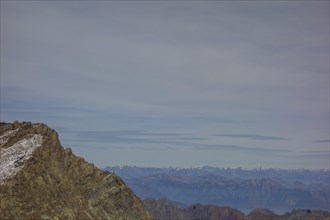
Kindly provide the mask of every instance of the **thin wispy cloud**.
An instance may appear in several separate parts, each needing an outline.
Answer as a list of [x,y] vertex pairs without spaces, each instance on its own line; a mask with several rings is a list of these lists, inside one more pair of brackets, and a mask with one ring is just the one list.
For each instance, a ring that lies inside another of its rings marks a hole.
[[101,131],[73,131],[68,129],[64,129],[60,128],[63,134],[68,134],[72,137],[65,139],[71,141],[75,141],[82,140],[87,141],[93,143],[93,142],[98,143],[106,143],[110,144],[117,143],[130,143],[131,145],[138,144],[154,144],[156,148],[158,144],[168,144],[186,146],[195,144],[191,142],[186,142],[189,140],[205,140],[204,138],[200,138],[195,136],[181,133],[154,132],[152,132],[145,130],[123,130]]
[[312,142],[321,143],[330,143],[330,139],[323,139],[319,140],[315,140]]
[[311,157],[312,158],[329,158],[330,156],[330,152],[329,150],[325,150],[321,151],[321,150],[319,151],[309,151],[299,152],[300,155],[305,158]]
[[198,148],[198,149],[209,150],[216,150],[235,151],[251,152],[256,153],[272,153],[279,152],[277,153],[284,152],[292,152],[289,150],[274,149],[262,148],[255,147],[241,146],[233,145],[215,144],[209,145],[211,144],[207,145],[203,145],[199,147]]
[[243,138],[255,140],[289,140],[289,139],[284,137],[268,136],[261,135],[249,134],[217,134],[213,136],[217,136],[222,137],[239,138]]
[[[185,149],[212,150],[238,151],[260,153],[289,152],[288,150],[272,149],[261,147],[253,147],[224,144],[204,144],[209,139],[180,133],[155,133],[144,130],[123,130],[101,131],[70,131],[69,129],[59,128],[63,133],[74,134],[69,138],[64,139],[65,141],[78,142],[82,140],[89,143],[99,143],[108,144],[109,148],[115,147],[118,148],[128,148],[122,145],[116,146],[113,144],[129,144],[129,148],[150,149],[161,149],[178,150],[183,148]],[[144,143],[150,146],[148,147],[144,146],[141,148]],[[170,146],[177,146],[175,147],[168,147]]]

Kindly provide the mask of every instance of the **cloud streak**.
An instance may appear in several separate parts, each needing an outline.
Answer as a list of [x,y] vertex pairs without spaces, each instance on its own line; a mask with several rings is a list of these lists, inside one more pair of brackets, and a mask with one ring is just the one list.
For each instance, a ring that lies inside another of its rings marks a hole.
[[315,140],[312,142],[319,143],[330,143],[330,139],[323,139],[319,140]]
[[[264,147],[255,147],[241,146],[226,144],[204,144],[209,139],[180,133],[155,133],[144,130],[123,130],[101,131],[71,131],[65,128],[60,128],[60,131],[74,135],[69,138],[64,139],[65,141],[74,142],[79,142],[81,141],[91,143],[99,143],[108,144],[109,149],[110,148],[114,147],[113,144],[130,144],[129,148],[133,148],[138,147],[139,149],[141,145],[145,144],[149,145],[149,148],[144,145],[143,149],[158,149],[165,148],[171,150],[178,150],[183,147],[185,149],[190,149],[223,151],[245,152],[262,153],[275,153],[292,152],[288,150],[266,148]],[[114,146],[117,148],[124,147],[121,145],[119,146]],[[175,146],[174,148],[168,145]]]
[[289,140],[289,139],[284,137],[268,136],[261,135],[249,134],[217,134],[213,136],[223,137],[238,138],[244,138],[254,140],[285,140]]
[[253,147],[241,146],[232,145],[218,144],[214,144],[210,145],[203,145],[198,149],[211,150],[215,150],[234,151],[240,151],[247,152],[262,153],[275,153],[275,152],[279,153],[292,152],[289,150],[274,149],[262,148]]
[[128,143],[133,145],[136,144],[154,144],[157,148],[157,144],[164,144],[185,145],[194,144],[186,141],[193,140],[205,140],[204,138],[198,137],[192,135],[179,133],[157,132],[150,132],[146,130],[123,130],[101,131],[72,131],[68,129],[62,129],[64,135],[68,133],[72,137],[65,140],[77,141],[81,140],[86,141],[93,143],[110,143],[108,144],[117,143]]

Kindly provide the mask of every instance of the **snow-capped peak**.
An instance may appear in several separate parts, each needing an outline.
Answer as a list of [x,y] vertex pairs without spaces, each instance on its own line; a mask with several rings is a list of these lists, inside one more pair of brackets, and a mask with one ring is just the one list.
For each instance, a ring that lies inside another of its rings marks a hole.
[[[25,138],[17,142],[9,147],[4,149],[0,149],[0,184],[4,183],[4,180],[15,175],[19,170],[23,168],[23,162],[31,157],[35,149],[42,145],[42,137],[40,134],[36,134],[29,138]],[[2,137],[7,137],[10,133],[8,132],[0,137],[1,143],[8,142]]]

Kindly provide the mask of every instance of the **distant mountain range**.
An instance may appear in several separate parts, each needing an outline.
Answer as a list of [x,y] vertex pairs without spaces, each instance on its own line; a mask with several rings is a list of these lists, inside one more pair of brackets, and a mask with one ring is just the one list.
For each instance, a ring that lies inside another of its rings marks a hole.
[[207,166],[191,168],[143,168],[132,166],[117,167],[108,167],[104,169],[113,172],[122,177],[129,187],[141,198],[154,198],[152,199],[166,198],[179,204],[184,207],[197,203],[206,205],[209,204],[232,207],[248,213],[257,208],[265,208],[270,209],[278,213],[282,213],[296,209],[315,209],[330,210],[329,199],[329,183],[330,171],[319,170],[317,171],[305,170],[259,169],[247,170],[240,168],[216,168]]
[[197,204],[191,205],[187,207],[182,207],[164,198],[156,200],[154,199],[145,199],[144,202],[145,206],[149,212],[153,215],[155,220],[330,220],[330,213],[325,211],[317,210],[293,210],[282,215],[277,215],[272,211],[268,209],[260,209],[262,208],[255,209],[247,215],[236,209],[226,206],[205,205]]

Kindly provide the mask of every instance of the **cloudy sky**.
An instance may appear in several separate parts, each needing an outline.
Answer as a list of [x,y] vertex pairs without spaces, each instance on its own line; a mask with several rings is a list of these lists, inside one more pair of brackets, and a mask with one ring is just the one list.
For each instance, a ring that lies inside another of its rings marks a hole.
[[72,148],[75,153],[100,167],[108,165],[169,166],[189,166],[206,165],[228,167],[256,167],[329,169],[329,1],[323,1],[148,1],[13,1],[1,1],[1,121],[12,122],[16,120],[23,121],[43,122],[56,129],[64,146]]

